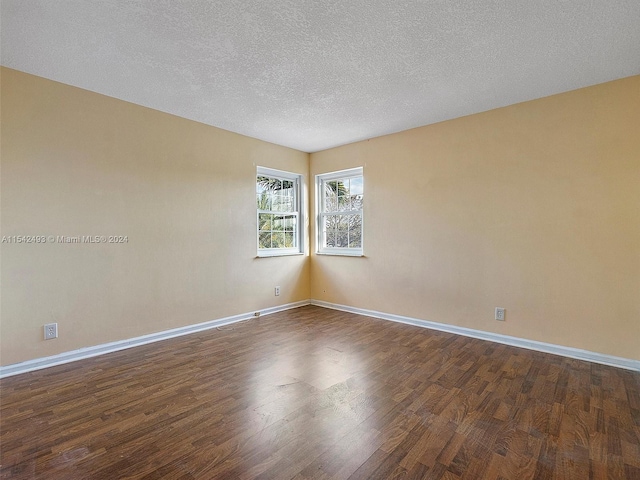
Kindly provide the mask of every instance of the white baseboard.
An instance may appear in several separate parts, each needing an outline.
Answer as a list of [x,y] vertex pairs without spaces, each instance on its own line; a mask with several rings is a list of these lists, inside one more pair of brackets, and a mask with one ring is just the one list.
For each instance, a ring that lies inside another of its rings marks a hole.
[[[472,329],[370,310],[311,299],[259,310],[262,316],[311,304],[318,306],[431,329],[528,349],[631,370],[640,371],[640,361],[573,348]],[[254,312],[250,312],[142,336],[80,349],[5,366],[0,366],[0,378],[21,374],[125,349],[206,330],[254,318]]]
[[370,310],[337,304],[311,299],[310,304],[323,307],[358,314],[441,331],[494,342],[528,349],[611,366],[640,372],[640,361],[593,352],[574,348],[515,337],[456,326]]
[[[168,330],[124,340],[102,344],[62,353],[53,356],[45,357],[0,367],[0,378],[16,375],[46,368],[125,349],[206,330],[250,319],[255,318],[255,312],[250,312],[192,325]],[[261,316],[299,307],[309,305],[310,301],[306,300],[259,310]]]

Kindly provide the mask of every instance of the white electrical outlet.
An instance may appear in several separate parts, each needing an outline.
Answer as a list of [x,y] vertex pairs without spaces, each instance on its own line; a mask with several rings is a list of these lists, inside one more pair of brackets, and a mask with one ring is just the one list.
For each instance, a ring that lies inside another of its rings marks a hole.
[[280,286],[276,286],[274,290],[274,292],[275,296],[279,296],[280,294]]
[[58,337],[58,327],[57,323],[52,323],[44,325],[44,338],[45,340],[54,339]]
[[500,307],[496,307],[495,310],[495,320],[501,321],[505,321],[505,308]]

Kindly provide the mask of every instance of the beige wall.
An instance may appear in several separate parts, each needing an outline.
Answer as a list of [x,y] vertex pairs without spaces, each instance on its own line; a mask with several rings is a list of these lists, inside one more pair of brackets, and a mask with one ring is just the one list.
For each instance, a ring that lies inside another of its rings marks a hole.
[[[58,244],[1,246],[0,364],[4,365],[310,298],[589,350],[640,360],[640,145],[640,76],[311,154],[311,174],[308,155],[44,79],[1,68],[1,235],[127,235],[130,241],[122,245]],[[366,191],[365,258],[302,256],[256,259],[254,185],[256,165],[312,175],[364,165]],[[42,324],[56,321],[61,338],[42,341]],[[492,320],[495,305],[507,308],[507,322]],[[282,296],[273,297],[274,285],[282,286]]]
[[[255,165],[288,170],[308,176],[308,155],[100,95],[8,69],[1,68],[1,235],[128,235],[128,243],[119,245],[65,244],[23,245],[1,244],[1,274],[0,363],[4,365],[224,317],[309,298],[308,256],[256,259]],[[60,338],[43,342],[42,325],[58,321]],[[280,298],[273,295],[275,284],[283,288]]]
[[[311,256],[311,294],[314,299],[562,345],[640,360],[640,79],[638,76],[311,154],[311,175],[364,165],[365,189],[365,258]],[[493,320],[495,306],[506,307],[505,323]]]

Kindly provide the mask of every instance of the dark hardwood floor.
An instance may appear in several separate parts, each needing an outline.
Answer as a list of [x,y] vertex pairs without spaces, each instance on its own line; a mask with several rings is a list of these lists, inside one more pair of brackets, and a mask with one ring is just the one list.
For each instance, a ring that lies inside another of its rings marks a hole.
[[23,479],[301,479],[586,479],[640,479],[640,373],[633,372],[312,306],[308,306],[216,329],[0,380],[1,478]]

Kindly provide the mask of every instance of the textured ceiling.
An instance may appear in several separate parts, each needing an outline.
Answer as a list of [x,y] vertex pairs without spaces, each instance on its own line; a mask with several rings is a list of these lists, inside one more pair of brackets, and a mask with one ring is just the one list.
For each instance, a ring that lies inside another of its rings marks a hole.
[[219,0],[215,1],[51,0],[1,0],[1,61],[2,65],[278,144],[311,152],[640,73],[640,0],[396,0]]

